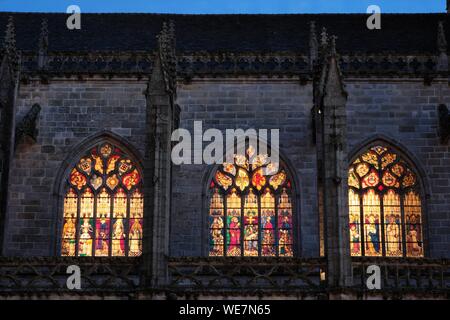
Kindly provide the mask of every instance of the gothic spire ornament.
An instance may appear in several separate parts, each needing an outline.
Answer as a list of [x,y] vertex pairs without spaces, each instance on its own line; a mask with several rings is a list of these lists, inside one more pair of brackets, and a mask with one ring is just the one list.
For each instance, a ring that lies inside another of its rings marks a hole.
[[448,51],[447,50],[447,44],[445,32],[444,23],[443,21],[439,21],[438,26],[438,30],[437,43],[438,49],[440,53]]
[[438,26],[437,40],[438,56],[437,61],[437,65],[436,67],[437,71],[444,71],[444,72],[448,70],[448,63],[447,46],[447,42],[445,32],[444,23],[443,21],[439,21]]
[[165,84],[166,84],[166,90],[175,94],[176,92],[176,64],[177,66],[176,57],[176,49],[175,26],[173,20],[168,23],[164,21],[163,26],[161,33],[157,36],[158,42],[158,52],[161,63],[161,67],[163,71]]
[[328,37],[327,30],[324,26],[322,29],[321,36],[321,48],[326,48],[328,45]]
[[11,97],[12,91],[10,90],[14,90],[15,84],[18,76],[17,73],[19,69],[19,55],[16,48],[15,31],[13,18],[9,16],[8,25],[7,23],[5,34],[2,51],[3,53],[3,58],[1,62],[0,69],[0,109],[7,105]]
[[14,70],[17,70],[18,66],[19,57],[16,46],[16,39],[14,23],[13,19],[10,15],[6,29],[4,40],[3,50],[5,55],[5,57],[10,65],[10,66],[14,68]]
[[310,53],[310,65],[312,71],[314,64],[318,57],[318,42],[316,30],[316,26],[315,21],[311,21],[310,24],[310,37],[309,41]]
[[48,51],[48,24],[47,19],[43,19],[42,22],[41,27],[41,31],[39,39],[38,50],[38,68],[41,69],[45,69],[47,63]]

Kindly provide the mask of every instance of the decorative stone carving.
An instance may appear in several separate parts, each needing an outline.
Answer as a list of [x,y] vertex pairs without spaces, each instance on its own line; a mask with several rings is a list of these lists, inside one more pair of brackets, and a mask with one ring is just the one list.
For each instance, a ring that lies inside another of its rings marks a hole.
[[38,131],[36,125],[37,121],[41,108],[39,104],[34,104],[32,107],[19,123],[18,123],[16,127],[15,140],[15,147],[26,137],[30,137],[34,143],[37,137]]
[[318,50],[319,50],[318,46],[318,42],[316,30],[316,26],[315,21],[311,21],[310,24],[310,37],[309,41],[310,53],[310,62],[309,60],[310,65],[310,69],[313,70],[314,64],[314,63],[318,58]]
[[0,72],[0,108],[4,108],[10,99],[11,91],[11,87],[14,87],[17,79],[17,75],[19,67],[19,55],[16,48],[15,32],[14,23],[12,17],[10,17],[7,25],[5,35],[3,49],[2,51],[3,57],[1,61]]
[[307,292],[322,290],[325,278],[321,278],[321,271],[325,270],[326,264],[326,259],[269,258],[261,258],[256,261],[252,259],[228,257],[224,258],[170,258],[169,263],[170,287],[175,288],[180,291],[189,290],[208,292],[230,290],[245,291],[264,290],[266,295],[276,291],[292,292],[297,291]]
[[157,36],[158,42],[158,52],[161,63],[161,65],[164,75],[164,80],[166,85],[166,89],[168,92],[176,94],[177,63],[176,51],[175,50],[176,45],[175,30],[175,26],[172,20],[168,23],[164,22],[163,27],[161,33]]
[[104,258],[102,261],[97,258],[85,258],[81,259],[77,258],[60,257],[10,258],[0,257],[0,296],[11,294],[36,294],[43,291],[62,294],[71,292],[67,287],[67,267],[71,265],[78,265],[82,270],[82,286],[84,292],[93,293],[120,292],[124,291],[128,294],[133,293],[140,285],[139,266],[142,260],[138,258]]

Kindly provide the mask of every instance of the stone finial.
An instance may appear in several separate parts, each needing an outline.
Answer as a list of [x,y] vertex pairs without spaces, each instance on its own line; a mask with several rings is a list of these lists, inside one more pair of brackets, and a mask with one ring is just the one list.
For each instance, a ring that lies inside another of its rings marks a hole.
[[15,71],[18,67],[19,56],[18,54],[16,46],[16,39],[13,17],[10,16],[8,22],[5,33],[3,48],[5,56],[6,57],[7,57],[9,63],[13,68]]
[[323,86],[324,100],[325,104],[330,104],[326,101],[334,101],[335,104],[337,100],[338,103],[344,106],[347,99],[347,93],[344,87],[343,79],[343,75],[340,69],[338,56],[336,48],[336,44],[337,36],[334,35],[329,37],[329,41],[330,39],[328,57],[325,63],[327,64],[325,69],[326,71],[325,82],[324,80]]
[[447,43],[444,25],[444,21],[439,21],[438,26],[437,43],[438,53],[439,51],[437,65],[436,67],[438,71],[448,71],[448,62],[447,47]]
[[328,45],[328,37],[327,30],[324,26],[322,29],[321,36],[321,46],[322,48],[326,48]]
[[40,69],[44,69],[46,65],[47,61],[48,51],[48,24],[47,19],[43,19],[42,21],[41,28],[41,32],[39,37],[38,52],[38,68]]
[[447,50],[447,42],[446,38],[444,25],[443,21],[439,21],[438,25],[438,29],[437,44],[439,52],[446,52]]
[[334,35],[330,37],[330,53],[332,56],[336,56],[337,55],[336,48],[336,44],[337,36]]
[[314,63],[318,58],[318,42],[316,30],[316,25],[315,21],[311,21],[310,24],[310,37],[309,41],[310,51],[310,65],[312,69],[312,67]]
[[14,18],[10,17],[6,29],[5,36],[2,49],[3,57],[1,61],[0,68],[0,108],[4,108],[8,105],[11,105],[10,101],[11,95],[11,90],[13,90],[16,82],[19,68],[19,55],[16,48],[15,31],[13,19]]
[[162,30],[157,37],[158,41],[159,56],[161,60],[161,66],[163,70],[164,75],[164,79],[166,83],[166,89],[171,92],[175,93],[176,89],[176,65],[177,67],[176,50],[175,23],[172,20],[168,23],[164,22]]

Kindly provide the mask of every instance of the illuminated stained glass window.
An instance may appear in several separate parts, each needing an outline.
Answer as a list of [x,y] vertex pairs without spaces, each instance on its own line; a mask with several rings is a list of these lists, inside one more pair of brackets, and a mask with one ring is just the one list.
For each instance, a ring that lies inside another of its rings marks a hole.
[[356,158],[350,166],[348,179],[349,189],[349,216],[350,250],[352,256],[419,257],[424,257],[422,226],[422,207],[419,184],[415,173],[399,154],[387,147],[381,145],[377,145],[365,151]]
[[236,155],[233,163],[226,163],[217,170],[210,184],[209,221],[209,256],[276,257],[274,256],[293,257],[293,211],[291,183],[284,165],[269,163],[267,155],[255,155],[254,149],[250,147],[245,155]]
[[95,256],[99,257],[118,256],[140,256],[142,252],[143,208],[143,200],[141,175],[137,167],[121,149],[109,143],[103,143],[91,149],[83,156],[71,171],[68,179],[66,195],[64,199],[63,212],[64,219],[62,231],[61,256]]

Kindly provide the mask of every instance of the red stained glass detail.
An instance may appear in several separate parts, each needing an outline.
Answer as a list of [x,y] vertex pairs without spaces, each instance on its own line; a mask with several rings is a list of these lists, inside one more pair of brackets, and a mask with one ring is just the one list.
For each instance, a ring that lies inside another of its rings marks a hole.
[[107,166],[106,174],[108,174],[116,169],[115,168],[116,163],[120,158],[120,156],[118,155],[113,155],[108,159]]
[[[139,256],[142,252],[142,219],[132,219],[127,217],[139,218],[143,216],[143,199],[136,187],[142,188],[142,178],[130,159],[120,149],[107,142],[88,150],[70,172],[67,183],[70,187],[64,201],[64,221],[61,248],[61,256]],[[99,196],[94,196],[93,190],[102,190]],[[72,188],[84,191],[76,193]],[[109,218],[111,213],[113,209],[113,219]],[[130,198],[130,205],[126,204]]]
[[210,186],[211,189],[215,187],[215,185],[214,181],[211,181]]
[[362,184],[363,188],[372,187],[376,186],[379,182],[379,178],[377,172],[374,170],[372,170],[369,175],[368,175],[363,179]]
[[125,175],[122,180],[123,185],[129,190],[134,186],[139,183],[140,179],[140,176],[136,169],[130,173]]
[[[349,177],[360,168],[364,169],[360,175],[365,177],[361,180],[363,188],[370,188],[362,194],[351,189],[349,193],[349,211],[351,246],[351,256],[423,257],[423,242],[421,226],[421,222],[411,223],[408,219],[410,214],[417,214],[419,220],[421,216],[421,200],[419,195],[419,188],[416,177],[412,170],[399,154],[382,146],[377,146],[359,157],[349,168]],[[349,186],[355,187],[353,180],[349,179]],[[381,224],[384,224],[384,234],[381,236]],[[365,240],[364,249],[361,243],[361,235]],[[415,200],[411,201],[411,194],[416,194]],[[411,253],[413,246],[418,254]],[[408,193],[404,194],[406,189],[413,189]],[[359,222],[361,212],[364,218]],[[418,225],[416,230],[410,225]],[[363,173],[367,167],[367,176]],[[402,244],[406,242],[406,249]]]
[[70,176],[70,180],[71,184],[75,185],[79,189],[80,189],[84,186],[85,186],[87,181],[85,176],[79,172],[75,169],[74,168]]
[[259,191],[266,183],[266,179],[261,170],[259,169],[253,174],[252,179],[252,183]]
[[289,188],[291,188],[291,183],[289,179],[287,182],[287,185],[285,185]]

